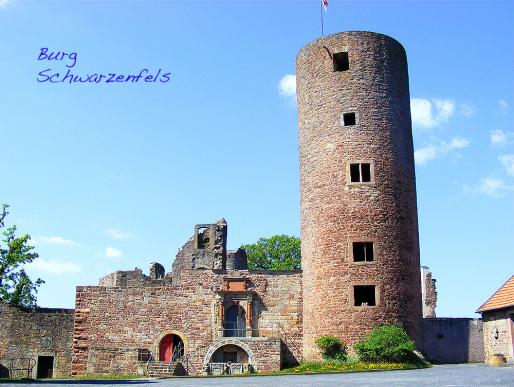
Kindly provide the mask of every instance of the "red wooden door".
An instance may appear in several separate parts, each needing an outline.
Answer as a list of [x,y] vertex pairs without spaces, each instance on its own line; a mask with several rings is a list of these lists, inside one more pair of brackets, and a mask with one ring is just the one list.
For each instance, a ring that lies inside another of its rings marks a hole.
[[173,335],[167,335],[161,340],[160,344],[159,355],[159,359],[160,361],[164,361],[168,363],[172,360],[173,346]]

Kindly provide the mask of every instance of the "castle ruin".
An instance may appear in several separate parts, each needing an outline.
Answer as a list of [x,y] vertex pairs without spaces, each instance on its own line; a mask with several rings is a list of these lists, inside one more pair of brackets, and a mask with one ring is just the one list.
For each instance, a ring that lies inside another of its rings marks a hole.
[[[192,236],[179,251],[168,274],[160,263],[152,263],[147,276],[139,269],[115,272],[100,279],[98,286],[77,286],[75,311],[21,312],[2,305],[0,321],[0,362],[5,369],[16,368],[12,359],[33,358],[33,377],[40,373],[52,376],[148,372],[150,376],[216,374],[226,372],[263,371],[271,371],[309,359],[317,359],[321,356],[313,341],[330,333],[351,345],[381,324],[401,324],[421,346],[422,306],[415,179],[406,54],[402,46],[392,38],[371,32],[344,32],[319,39],[302,48],[297,58],[297,79],[301,193],[302,271],[249,271],[245,250],[227,250],[227,222],[223,219],[213,224],[197,224]],[[16,321],[27,321],[24,331]],[[55,321],[64,321],[57,330]],[[20,340],[22,334],[31,340]]]

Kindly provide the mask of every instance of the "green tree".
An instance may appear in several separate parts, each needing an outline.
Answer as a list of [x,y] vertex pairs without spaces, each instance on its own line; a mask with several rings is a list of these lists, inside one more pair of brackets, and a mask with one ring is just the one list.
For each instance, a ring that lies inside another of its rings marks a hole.
[[31,262],[38,257],[37,253],[33,251],[34,247],[27,244],[31,237],[27,234],[19,237],[15,237],[16,226],[5,228],[5,219],[8,214],[8,205],[2,203],[0,213],[0,229],[6,228],[2,233],[3,238],[0,244],[0,302],[8,303],[15,306],[31,308],[36,306],[36,295],[38,287],[45,282],[39,278],[33,283],[22,267],[23,265]]
[[241,247],[246,250],[248,261],[248,268],[251,270],[297,270],[301,268],[301,258],[300,239],[294,236],[280,235],[276,235],[268,238],[260,238],[256,243],[244,245]]

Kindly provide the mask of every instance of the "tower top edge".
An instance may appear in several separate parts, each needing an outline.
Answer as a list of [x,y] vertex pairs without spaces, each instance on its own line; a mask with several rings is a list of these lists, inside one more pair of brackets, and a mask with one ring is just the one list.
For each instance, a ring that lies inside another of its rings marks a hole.
[[324,42],[332,40],[339,38],[350,36],[363,36],[379,38],[384,39],[391,41],[395,43],[405,50],[403,46],[399,41],[392,37],[388,35],[381,33],[370,31],[344,31],[325,36],[312,41],[306,45],[298,51],[297,57],[303,52],[307,50],[312,47],[318,46],[322,46]]

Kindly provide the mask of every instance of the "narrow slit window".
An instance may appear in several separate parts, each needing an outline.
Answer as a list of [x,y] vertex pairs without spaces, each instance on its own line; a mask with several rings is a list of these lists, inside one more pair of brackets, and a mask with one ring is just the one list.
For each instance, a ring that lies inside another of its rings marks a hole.
[[374,261],[373,242],[353,242],[353,262],[370,262]]
[[347,113],[343,113],[343,126],[351,126],[356,125],[356,113],[354,112],[349,112]]
[[338,72],[347,71],[349,70],[349,63],[348,52],[341,52],[337,53],[333,53],[333,64],[334,72]]
[[362,307],[363,306],[376,306],[375,285],[359,285],[354,287],[354,306]]

